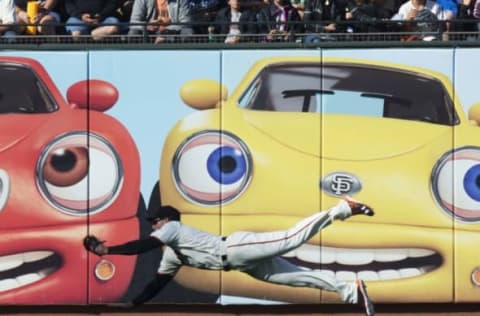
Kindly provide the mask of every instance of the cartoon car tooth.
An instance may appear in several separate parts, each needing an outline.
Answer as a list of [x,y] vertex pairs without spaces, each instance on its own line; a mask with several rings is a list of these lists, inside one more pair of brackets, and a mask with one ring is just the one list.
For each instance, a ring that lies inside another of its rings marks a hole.
[[33,59],[12,57],[0,57],[0,194],[0,304],[82,304],[114,301],[120,299],[128,289],[134,273],[136,257],[100,257],[88,255],[82,244],[83,237],[88,233],[100,233],[111,242],[122,242],[138,238],[140,231],[137,211],[141,211],[142,201],[139,190],[139,156],[135,143],[125,127],[104,112],[114,105],[118,97],[118,92],[114,86],[101,80],[82,81],[69,87],[67,103],[42,65]]
[[[440,73],[411,66],[364,60],[333,58],[320,60],[316,57],[280,57],[263,59],[255,63],[229,97],[224,86],[209,80],[192,80],[181,88],[182,100],[197,111],[179,121],[167,136],[161,158],[158,201],[182,210],[182,221],[209,232],[226,235],[237,230],[267,231],[285,228],[307,215],[334,204],[340,195],[350,194],[374,207],[377,215],[372,219],[353,218],[323,231],[307,245],[286,257],[309,268],[321,269],[345,279],[362,278],[368,282],[369,292],[375,302],[475,302],[480,294],[480,263],[472,251],[478,246],[480,227],[480,152],[479,105],[472,107],[467,118],[448,78]],[[242,297],[301,303],[336,301],[336,295],[312,289],[295,288],[263,283],[236,272],[214,272],[182,268],[175,278],[178,283],[189,289]]]

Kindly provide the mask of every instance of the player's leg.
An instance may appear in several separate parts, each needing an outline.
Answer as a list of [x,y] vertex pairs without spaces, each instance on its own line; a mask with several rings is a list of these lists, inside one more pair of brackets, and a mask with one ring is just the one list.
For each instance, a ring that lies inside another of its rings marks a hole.
[[[312,215],[302,220],[289,229],[284,231],[279,231],[259,233],[249,232],[242,232],[234,233],[227,238],[227,250],[228,260],[232,266],[248,266],[250,262],[254,262],[286,253],[298,247],[310,239],[322,229],[328,226],[336,219],[345,219],[357,212],[358,214],[373,215],[371,208],[352,199],[343,199],[335,206],[326,211],[322,211]],[[367,214],[364,210],[360,210],[359,206],[366,208],[371,214]]]
[[320,270],[313,270],[297,266],[280,257],[276,257],[261,262],[252,268],[244,272],[257,279],[272,283],[286,285],[296,287],[306,287],[319,289],[338,293],[342,301],[349,303],[357,303],[358,299],[357,286],[355,282],[347,282],[339,280],[330,274]]
[[290,229],[283,231],[278,231],[257,233],[253,232],[237,232],[228,236],[226,243],[228,260],[231,265],[235,267],[249,266],[252,262],[255,264],[260,260],[269,258],[284,254],[300,246],[316,234],[323,228],[329,226],[334,219],[329,213],[329,211],[322,211],[299,222]]
[[360,304],[365,310],[367,316],[374,316],[374,306],[367,293],[365,284],[361,280],[357,280],[349,282],[338,280],[331,275],[320,270],[313,270],[297,266],[282,258],[276,257],[271,259],[263,261],[254,267],[244,272],[257,279],[272,283],[298,287],[305,287],[316,288],[328,291],[337,292],[341,299],[347,303]]

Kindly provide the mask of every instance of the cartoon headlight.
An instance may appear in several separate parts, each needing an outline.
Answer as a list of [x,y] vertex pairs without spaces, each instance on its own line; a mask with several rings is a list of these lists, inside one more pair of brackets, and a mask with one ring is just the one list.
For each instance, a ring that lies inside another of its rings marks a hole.
[[112,262],[108,260],[102,259],[95,265],[95,269],[94,272],[96,277],[101,281],[107,281],[111,279],[114,276],[115,272],[115,266]]
[[106,208],[114,199],[121,187],[123,180],[123,171],[119,157],[113,147],[103,138],[95,134],[83,132],[76,132],[63,135],[55,139],[43,150],[37,163],[37,184],[46,200],[59,210],[72,215],[82,215],[96,213]]
[[441,207],[449,214],[453,215],[455,219],[469,222],[480,221],[480,147],[462,147],[454,150],[444,155],[438,162],[434,168],[432,174],[432,189],[434,197]]
[[203,205],[216,205],[229,202],[241,195],[250,182],[252,171],[252,162],[250,153],[247,147],[239,138],[232,134],[221,131],[204,131],[193,135],[181,144],[174,155],[172,172],[177,190],[188,200]]

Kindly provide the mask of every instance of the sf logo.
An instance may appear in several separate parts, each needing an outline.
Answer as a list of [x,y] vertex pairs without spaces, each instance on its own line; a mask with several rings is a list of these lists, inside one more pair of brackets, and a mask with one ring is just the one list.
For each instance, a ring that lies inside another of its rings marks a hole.
[[351,178],[343,175],[339,175],[332,179],[331,190],[337,195],[341,195],[346,193],[350,191],[352,187],[353,182]]
[[335,172],[337,173],[332,173],[323,178],[321,182],[321,186],[324,191],[329,194],[335,196],[340,196],[346,194],[352,194],[358,192],[361,188],[361,184],[358,178],[351,174],[342,172]]

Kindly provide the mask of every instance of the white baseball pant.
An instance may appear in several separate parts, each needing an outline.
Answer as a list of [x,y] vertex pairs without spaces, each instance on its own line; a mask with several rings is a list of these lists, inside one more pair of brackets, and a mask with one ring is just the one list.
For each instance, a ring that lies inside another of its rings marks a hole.
[[229,235],[226,240],[226,257],[230,268],[243,271],[255,278],[272,283],[301,287],[310,287],[337,292],[344,302],[356,303],[358,299],[357,287],[355,281],[351,282],[341,281],[330,275],[319,270],[314,270],[303,267],[297,266],[280,257],[278,257],[300,246],[311,238],[321,230],[329,225],[336,219],[345,219],[351,215],[351,210],[347,203],[342,200],[337,205],[326,211],[322,211],[304,219],[289,229],[284,231],[264,232],[260,233],[239,231]]

